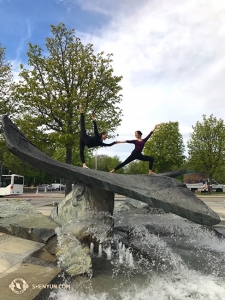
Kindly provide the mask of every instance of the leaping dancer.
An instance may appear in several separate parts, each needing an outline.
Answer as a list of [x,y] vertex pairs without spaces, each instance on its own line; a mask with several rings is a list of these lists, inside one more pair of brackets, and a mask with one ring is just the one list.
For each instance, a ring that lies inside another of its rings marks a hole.
[[103,139],[104,141],[107,137],[107,132],[101,132],[101,134],[98,133],[97,125],[95,119],[95,118],[92,113],[91,116],[91,118],[93,122],[94,128],[94,136],[91,136],[87,135],[85,127],[85,122],[84,117],[83,110],[81,105],[79,105],[80,117],[80,158],[82,162],[82,166],[85,168],[89,168],[86,165],[85,161],[84,152],[85,146],[87,146],[89,148],[100,146],[102,147],[111,146],[117,143],[118,142],[113,142],[109,144],[103,143]]
[[149,161],[149,174],[156,174],[152,171],[154,159],[152,157],[144,155],[141,153],[143,149],[145,144],[155,130],[160,124],[157,124],[151,132],[143,139],[142,138],[142,132],[140,131],[136,131],[135,134],[136,140],[129,140],[121,141],[117,141],[117,143],[132,143],[135,145],[135,149],[133,150],[131,154],[125,161],[118,165],[112,170],[110,171],[111,173],[123,167],[133,161],[137,159],[143,161]]

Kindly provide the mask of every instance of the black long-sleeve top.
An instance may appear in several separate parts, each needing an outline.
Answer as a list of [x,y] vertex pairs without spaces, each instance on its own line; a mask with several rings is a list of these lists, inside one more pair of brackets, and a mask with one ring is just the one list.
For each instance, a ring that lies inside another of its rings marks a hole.
[[113,145],[117,143],[115,142],[113,142],[109,144],[104,143],[100,140],[101,138],[101,137],[98,132],[96,121],[93,121],[94,129],[94,136],[88,136],[87,141],[86,139],[86,144],[88,148],[96,147],[97,146],[101,146],[108,147]]

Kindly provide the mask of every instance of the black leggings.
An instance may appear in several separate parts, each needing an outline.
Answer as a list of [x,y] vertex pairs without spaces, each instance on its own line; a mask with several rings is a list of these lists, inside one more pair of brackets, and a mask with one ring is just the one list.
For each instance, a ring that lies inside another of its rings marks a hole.
[[117,170],[123,167],[136,159],[143,161],[149,161],[149,170],[152,170],[154,159],[152,157],[143,155],[139,152],[134,150],[135,151],[132,151],[131,155],[123,162],[115,167],[114,170]]
[[85,138],[87,136],[85,126],[85,122],[84,115],[82,112],[80,115],[80,138]]
[[84,116],[82,112],[80,115],[80,158],[83,164],[84,162],[85,164],[85,160],[84,153],[85,145],[87,144],[87,140],[89,136],[86,134],[85,123]]

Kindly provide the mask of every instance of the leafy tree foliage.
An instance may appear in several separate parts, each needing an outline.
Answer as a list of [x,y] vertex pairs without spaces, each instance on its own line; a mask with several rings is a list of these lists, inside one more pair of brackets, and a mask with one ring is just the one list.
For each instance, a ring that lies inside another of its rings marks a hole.
[[224,165],[218,166],[218,168],[213,175],[213,179],[215,179],[218,183],[225,184],[225,165],[223,164]]
[[4,114],[11,115],[14,111],[17,105],[15,101],[11,98],[11,94],[13,82],[12,67],[10,63],[6,61],[5,56],[5,47],[4,49],[0,43],[0,114]]
[[183,138],[179,131],[179,122],[169,122],[167,123],[163,123],[158,127],[150,138],[145,145],[144,152],[145,155],[153,156],[154,160],[153,171],[158,173],[161,172],[165,172],[177,169],[184,163],[185,156],[184,155],[184,150],[185,148],[183,142]]
[[216,120],[218,119],[211,114],[208,119],[204,114],[202,123],[198,121],[195,126],[192,126],[194,132],[190,134],[190,139],[187,144],[188,148],[189,161],[194,167],[196,171],[201,171],[206,173],[208,178],[211,180],[215,172],[219,172],[221,168],[224,168],[225,150],[225,131],[224,122],[222,119]]
[[[90,160],[88,166],[89,164],[90,168],[99,170],[103,171],[108,172],[113,169],[116,165],[120,164],[121,162],[118,157],[119,156],[115,156],[111,157],[106,155],[96,155],[98,156],[93,156]],[[124,171],[125,170],[121,169],[116,172],[118,173],[124,173]]]
[[[130,163],[126,166],[125,167],[125,171],[123,171],[127,174],[148,174],[148,162],[145,162],[136,160]],[[117,173],[119,171],[118,169]]]
[[57,179],[52,174],[48,174],[30,166],[29,164],[21,160],[14,155],[8,151],[3,152],[3,160],[2,158],[3,164],[3,174],[16,174],[23,175],[24,177],[25,185],[29,186],[33,185],[35,186],[42,183],[51,183],[55,181]]
[[[13,83],[12,67],[10,63],[6,61],[5,54],[5,50],[6,50],[0,43],[0,115],[6,114],[10,116],[15,112],[16,107],[16,103],[11,96],[12,89]],[[2,129],[0,123],[0,161],[2,164],[2,170],[3,174],[5,171],[5,167],[4,158],[5,154],[9,155],[10,154],[6,147],[6,145]]]
[[[99,131],[107,131],[114,132],[116,128],[121,122],[121,111],[117,105],[121,102],[122,95],[119,93],[121,89],[120,82],[122,77],[113,75],[112,60],[112,54],[106,55],[102,52],[95,55],[92,44],[83,45],[80,39],[75,36],[74,30],[67,30],[64,24],[61,23],[56,26],[51,25],[52,37],[46,38],[46,50],[44,51],[40,46],[29,43],[28,58],[29,70],[21,64],[21,71],[19,75],[21,79],[19,83],[15,85],[14,96],[20,101],[21,105],[20,116],[18,120],[20,127],[27,136],[32,141],[44,151],[49,150],[48,154],[52,156],[58,155],[58,148],[64,148],[65,156],[63,160],[67,163],[71,164],[73,160],[73,151],[79,151],[79,113],[76,106],[82,103],[85,113],[94,112],[98,120]],[[86,118],[86,128],[88,133],[92,128],[92,123],[89,118]]]

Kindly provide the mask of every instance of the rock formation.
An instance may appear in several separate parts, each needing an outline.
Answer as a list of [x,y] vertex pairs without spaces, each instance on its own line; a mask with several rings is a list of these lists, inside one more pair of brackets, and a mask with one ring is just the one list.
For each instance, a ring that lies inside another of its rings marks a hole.
[[94,188],[120,194],[146,203],[153,207],[162,209],[169,212],[173,213],[190,220],[196,223],[211,226],[220,222],[219,216],[207,206],[204,202],[200,200],[187,188],[185,184],[167,176],[157,175],[129,175],[110,173],[73,166],[65,163],[60,162],[51,158],[36,148],[7,116],[3,115],[1,119],[6,140],[7,148],[14,154],[31,165],[43,171],[77,182],[83,183]]
[[19,237],[42,243],[47,243],[50,238],[55,235],[55,229],[58,225],[53,221],[39,212],[34,208],[30,202],[23,200],[19,201],[15,200],[0,201],[0,231],[9,234]]

